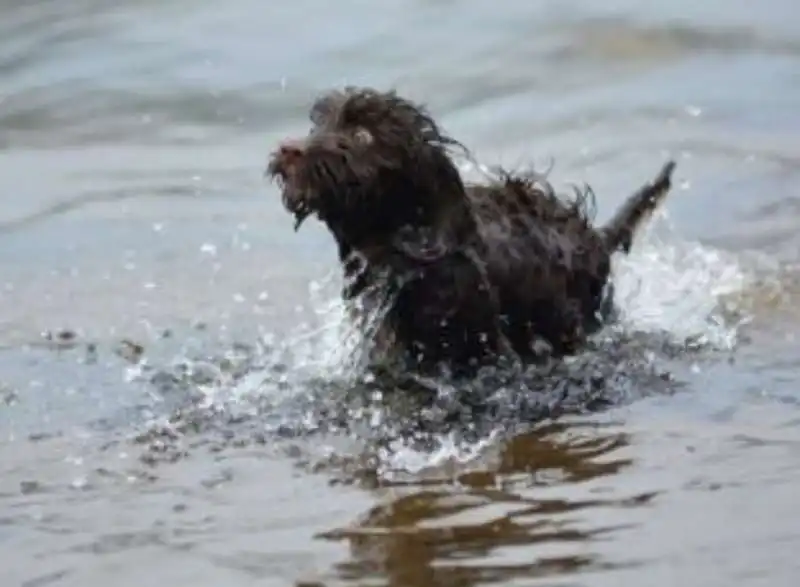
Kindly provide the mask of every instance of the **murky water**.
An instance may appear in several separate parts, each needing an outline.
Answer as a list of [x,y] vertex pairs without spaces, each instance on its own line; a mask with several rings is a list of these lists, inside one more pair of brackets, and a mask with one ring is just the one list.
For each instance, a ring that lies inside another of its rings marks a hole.
[[[800,317],[797,313],[800,180],[800,31],[795,2],[675,2],[647,8],[636,2],[351,1],[102,3],[5,0],[0,33],[0,585],[51,585],[309,585],[796,585],[800,572],[796,490],[800,484]],[[549,165],[556,184],[589,181],[598,195],[601,221],[670,156],[678,158],[677,187],[639,248],[615,268],[625,319],[611,351],[580,359],[609,371],[623,355],[630,370],[605,379],[611,408],[531,423],[520,399],[526,389],[498,382],[494,418],[405,437],[402,410],[346,401],[334,253],[325,230],[310,223],[297,236],[261,170],[276,140],[305,128],[308,101],[319,92],[345,82],[395,88],[428,104],[444,125],[485,163]]]

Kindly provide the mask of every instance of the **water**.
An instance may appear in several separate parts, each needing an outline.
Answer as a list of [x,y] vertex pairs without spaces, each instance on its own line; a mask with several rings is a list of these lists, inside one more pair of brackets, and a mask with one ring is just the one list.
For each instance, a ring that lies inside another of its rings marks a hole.
[[[0,583],[11,586],[142,585],[148,580],[181,585],[639,585],[795,585],[800,574],[796,489],[800,480],[797,314],[800,177],[800,32],[794,2],[675,2],[645,9],[641,3],[581,1],[495,4],[475,1],[298,2],[6,2],[0,27],[0,543]],[[676,189],[631,258],[616,263],[625,334],[620,348],[639,364],[609,409],[524,426],[524,420],[468,434],[451,428],[414,443],[391,435],[403,429],[395,411],[335,402],[343,373],[333,248],[325,231],[311,222],[296,236],[275,190],[261,178],[267,152],[284,136],[305,131],[309,99],[342,82],[391,87],[428,104],[446,128],[487,164],[548,166],[557,185],[589,181],[598,195],[601,221],[671,155],[679,160]],[[647,375],[650,366],[672,378]]]

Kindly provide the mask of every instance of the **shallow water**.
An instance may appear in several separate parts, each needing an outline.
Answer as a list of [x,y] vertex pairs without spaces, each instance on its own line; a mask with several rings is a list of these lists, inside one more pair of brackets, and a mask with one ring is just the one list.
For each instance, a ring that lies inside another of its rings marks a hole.
[[[795,585],[800,574],[796,487],[800,484],[798,259],[800,203],[800,30],[793,1],[673,3],[647,8],[636,2],[511,2],[498,6],[475,1],[255,2],[26,3],[6,0],[0,22],[0,507],[0,585],[140,585],[149,580],[184,585],[538,585]],[[304,131],[307,104],[316,93],[344,82],[392,87],[428,104],[449,132],[471,147],[481,163],[548,166],[557,185],[589,181],[598,195],[600,221],[671,156],[678,158],[676,190],[631,257],[616,264],[625,335],[604,364],[635,355],[638,375],[614,382],[615,407],[531,424],[499,395],[506,418],[474,433],[432,432],[421,442],[392,436],[401,426],[383,409],[325,402],[338,392],[325,386],[343,373],[333,251],[325,231],[309,222],[297,236],[262,173],[267,153],[281,136]]]

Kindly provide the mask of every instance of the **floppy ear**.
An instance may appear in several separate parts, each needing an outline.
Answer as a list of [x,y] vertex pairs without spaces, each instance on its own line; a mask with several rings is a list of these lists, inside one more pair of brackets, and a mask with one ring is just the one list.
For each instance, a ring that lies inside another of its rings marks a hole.
[[392,247],[402,254],[418,262],[430,263],[439,260],[455,250],[454,243],[445,235],[428,226],[411,226],[407,225],[397,230],[391,240]]

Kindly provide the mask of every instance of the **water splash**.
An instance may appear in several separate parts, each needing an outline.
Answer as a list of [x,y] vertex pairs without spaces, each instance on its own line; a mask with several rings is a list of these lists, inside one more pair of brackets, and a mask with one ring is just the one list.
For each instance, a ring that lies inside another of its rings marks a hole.
[[621,325],[625,331],[666,336],[673,344],[681,346],[708,347],[719,350],[732,350],[737,343],[737,335],[741,326],[750,318],[736,307],[736,296],[755,286],[758,281],[757,267],[740,256],[694,242],[690,242],[656,236],[661,228],[669,229],[668,216],[662,211],[654,224],[642,231],[636,245],[628,256],[619,255],[614,258],[612,276]]
[[[677,387],[659,361],[665,336],[675,349],[733,349],[746,314],[736,307],[737,296],[753,284],[756,276],[744,259],[699,244],[654,237],[654,229],[643,233],[631,255],[615,258],[613,275],[621,323],[603,334],[593,349],[543,370],[538,368],[516,373],[491,372],[457,388],[441,381],[381,382],[363,378],[364,331],[374,327],[380,316],[363,325],[352,325],[340,296],[341,281],[336,270],[308,285],[309,318],[282,341],[267,335],[255,345],[230,350],[221,357],[181,361],[180,372],[168,381],[179,381],[191,403],[154,425],[160,450],[188,434],[215,436],[214,446],[265,438],[290,438],[299,443],[305,459],[315,463],[341,463],[343,459],[365,463],[372,472],[384,478],[469,462],[519,424],[549,416],[611,405]],[[434,393],[434,406],[421,407],[412,402],[418,388]],[[355,445],[341,450],[336,439],[349,438]],[[300,441],[312,435],[315,441]]]

